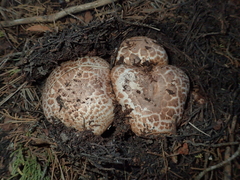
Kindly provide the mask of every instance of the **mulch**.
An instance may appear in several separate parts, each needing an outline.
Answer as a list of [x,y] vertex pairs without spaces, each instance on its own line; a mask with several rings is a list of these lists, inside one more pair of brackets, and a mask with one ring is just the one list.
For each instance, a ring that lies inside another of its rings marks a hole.
[[[240,179],[240,75],[240,35],[240,4],[235,0],[223,1],[192,0],[186,1],[122,0],[94,9],[67,16],[54,23],[40,24],[50,28],[52,32],[32,31],[25,30],[34,24],[29,24],[0,28],[0,165],[0,178],[5,179],[11,177],[15,179],[23,179],[24,163],[18,165],[19,172],[14,172],[17,150],[22,149],[23,163],[30,157],[35,157],[41,171],[42,179],[163,179],[173,180],[178,179],[231,179]],[[146,36],[154,39],[160,44],[164,46],[169,56],[170,64],[177,66],[186,72],[191,82],[191,87],[182,121],[178,125],[176,135],[162,135],[158,137],[137,137],[125,123],[128,112],[122,112],[120,105],[116,106],[116,116],[112,125],[102,136],[94,136],[91,131],[79,132],[72,128],[67,128],[60,122],[49,123],[45,118],[41,106],[41,89],[45,80],[53,69],[63,62],[85,56],[100,56],[113,66],[119,44],[125,39],[134,36]],[[4,21],[6,17],[17,19],[36,15],[35,7],[39,9],[39,14],[44,16],[71,6],[79,5],[80,1],[74,1],[59,3],[61,1],[37,1],[19,4],[19,1],[9,2],[2,1],[3,9],[0,10],[4,16],[0,17],[0,21]],[[18,10],[17,18],[13,14]],[[81,4],[90,2],[86,0]]]

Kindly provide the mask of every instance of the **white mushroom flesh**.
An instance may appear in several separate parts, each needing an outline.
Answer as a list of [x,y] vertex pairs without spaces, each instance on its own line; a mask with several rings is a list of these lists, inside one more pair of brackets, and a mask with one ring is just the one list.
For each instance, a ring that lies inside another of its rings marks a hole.
[[183,112],[185,103],[189,89],[189,80],[187,75],[177,67],[169,65],[161,67],[162,66],[154,66],[152,70],[149,72],[143,67],[139,67],[127,65],[116,65],[111,72],[111,79],[113,84],[113,88],[118,102],[122,105],[122,109],[131,109],[130,118],[129,122],[131,126],[132,131],[138,135],[143,135],[163,133],[173,133],[177,122],[181,119]]

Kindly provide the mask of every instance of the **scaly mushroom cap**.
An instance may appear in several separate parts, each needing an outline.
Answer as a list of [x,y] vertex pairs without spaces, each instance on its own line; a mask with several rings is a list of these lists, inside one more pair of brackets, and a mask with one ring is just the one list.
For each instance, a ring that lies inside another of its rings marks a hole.
[[125,40],[121,43],[116,59],[116,64],[120,64],[124,62],[125,63],[129,65],[140,64],[144,64],[142,63],[148,62],[160,65],[160,66],[167,65],[168,63],[168,57],[166,52],[164,48],[157,44],[156,45],[156,41],[147,37],[142,36],[138,36],[136,37],[132,37]]
[[138,67],[126,65],[118,65],[113,68],[111,72],[111,78],[115,94],[118,101],[122,106],[122,110],[128,109],[132,109],[130,115],[131,117],[129,121],[133,132],[140,136],[143,135],[163,133],[174,133],[176,124],[181,119],[183,112],[185,103],[189,89],[189,80],[187,75],[177,67],[169,65],[163,67],[159,66],[154,66],[151,72],[146,72],[145,67]]
[[45,86],[42,93],[42,104],[44,113],[49,122],[53,118],[61,120],[67,127],[73,127],[79,131],[92,130],[94,134],[99,135],[103,133],[107,129],[114,119],[114,108],[113,101],[115,97],[112,90],[109,76],[110,74],[109,64],[104,60],[98,57],[85,57],[79,59],[76,61],[70,61],[63,63],[53,71],[47,79]]

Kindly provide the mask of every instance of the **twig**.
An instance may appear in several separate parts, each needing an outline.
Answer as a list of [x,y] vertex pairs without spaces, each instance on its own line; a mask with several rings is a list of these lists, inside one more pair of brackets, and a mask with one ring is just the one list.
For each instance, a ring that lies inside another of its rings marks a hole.
[[119,21],[124,22],[122,23],[126,23],[132,25],[145,27],[158,31],[162,31],[159,29],[154,27],[147,24],[135,22],[126,21],[126,20],[119,19]]
[[193,179],[195,180],[199,180],[208,172],[223,166],[233,160],[238,156],[240,155],[240,146],[239,144],[238,150],[228,159],[224,161],[223,161],[220,163],[216,165],[210,167],[201,172],[198,176]]
[[[229,128],[229,141],[232,142],[234,141],[235,133],[234,134],[238,120],[237,115],[235,115],[234,117],[233,115],[231,126]],[[234,162],[235,166],[239,168],[240,170],[240,167],[239,162],[235,160]],[[232,144],[231,148],[231,152],[229,153],[233,154],[234,152],[234,148]],[[231,104],[231,108],[232,110],[233,101]],[[234,93],[235,95],[233,96],[236,96],[236,94]],[[234,98],[235,100],[235,97]]]
[[185,143],[189,143],[193,145],[194,146],[198,146],[211,147],[215,147],[213,148],[225,146],[235,145],[239,145],[240,143],[238,142],[230,142],[226,143],[214,144],[198,143],[195,143],[189,140],[184,140]]
[[198,128],[193,124],[190,122],[189,123],[190,125],[197,130],[205,135],[209,137],[212,137],[210,135],[204,132]]
[[176,176],[180,179],[183,179],[183,177],[179,175],[173,171],[172,172],[169,168],[168,171]]
[[0,58],[0,69],[2,69],[7,61],[12,57],[17,56],[23,55],[21,54],[24,52],[17,52],[15,53],[11,53]]
[[115,169],[113,168],[107,168],[103,167],[99,164],[98,164],[90,159],[88,159],[88,163],[89,162],[93,165],[98,169],[100,169],[106,171],[112,171]]
[[[223,175],[224,173],[224,178],[222,179],[226,180],[230,180],[231,178],[232,169],[231,171],[232,163],[230,162],[228,163],[226,163],[224,167],[224,171]],[[226,160],[230,158],[231,150],[232,149],[228,146],[227,148],[226,146],[224,157],[225,161]]]
[[[208,150],[205,154],[204,152],[204,163],[203,168],[204,166],[203,170],[204,170],[208,167],[209,161],[210,152]],[[212,173],[209,175],[209,173],[206,173],[204,179],[205,180],[209,180],[209,178],[211,180],[211,178],[210,178]]]
[[75,6],[67,8],[66,9],[56,13],[48,15],[42,16],[37,16],[20,19],[18,19],[11,21],[1,21],[0,24],[1,27],[7,27],[24,24],[34,23],[53,22],[66,16],[70,14],[77,13],[91,9],[97,8],[111,3],[116,1],[118,0],[98,0],[93,2],[84,4],[83,5]]
[[[81,22],[85,27],[87,24],[88,23],[84,23],[86,22],[80,18],[79,18],[76,16],[70,13],[67,14],[69,15]],[[64,8],[63,11],[65,11]]]
[[21,118],[15,117],[10,115],[8,111],[4,109],[3,111],[5,112],[0,111],[0,115],[1,113],[2,115],[11,119],[13,119],[7,122],[11,123],[9,122],[13,123],[17,123],[22,122],[20,123],[25,122],[36,121],[36,118]]
[[17,90],[9,95],[4,99],[0,102],[0,106],[1,106],[6,102],[16,93],[28,83],[29,82],[24,82]]

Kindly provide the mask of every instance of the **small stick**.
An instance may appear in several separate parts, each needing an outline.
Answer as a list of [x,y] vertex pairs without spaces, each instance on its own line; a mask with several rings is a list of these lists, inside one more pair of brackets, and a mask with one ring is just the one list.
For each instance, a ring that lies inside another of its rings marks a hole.
[[231,142],[216,144],[211,144],[199,143],[195,143],[189,140],[184,140],[183,142],[192,144],[193,146],[197,146],[212,147],[216,147],[214,148],[219,147],[226,146],[235,145],[239,145],[240,143],[238,142]]
[[[226,163],[224,167],[224,174],[223,172],[224,176],[224,180],[230,180],[231,178],[232,171],[231,168],[232,165],[230,161],[229,163]],[[226,146],[224,157],[224,158],[226,161],[229,157],[230,159],[231,150],[232,149],[228,146],[227,148]]]
[[198,173],[200,174],[193,179],[195,180],[199,180],[208,172],[223,166],[236,158],[236,157],[240,155],[240,147],[239,145],[238,149],[229,159],[225,160],[218,164],[210,167],[206,169],[200,173]]
[[209,137],[212,137],[210,135],[204,132],[198,128],[193,124],[190,122],[189,123],[190,125],[197,130],[205,135]]
[[15,94],[22,88],[26,85],[27,85],[28,82],[24,82],[19,88],[18,86],[18,89],[14,92],[9,95],[4,99],[0,102],[0,106],[1,106],[6,102]]
[[19,19],[14,20],[10,21],[0,21],[0,27],[9,27],[17,25],[33,23],[54,22],[57,20],[62,18],[70,14],[77,13],[91,9],[97,8],[114,2],[117,0],[98,0],[93,2],[84,4],[83,5],[75,6],[67,8],[66,9],[56,13],[48,15],[42,16],[37,16]]

